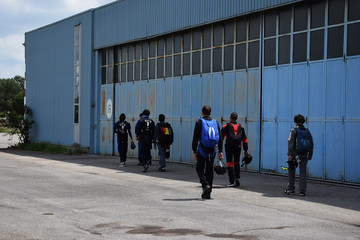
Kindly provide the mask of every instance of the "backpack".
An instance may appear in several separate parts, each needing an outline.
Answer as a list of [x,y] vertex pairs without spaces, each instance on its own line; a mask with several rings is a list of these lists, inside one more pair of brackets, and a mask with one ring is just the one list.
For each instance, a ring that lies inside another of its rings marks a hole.
[[153,134],[154,126],[154,122],[150,119],[142,119],[140,123],[141,130],[141,134],[140,138],[143,139],[143,142],[148,144],[151,145],[152,143]]
[[200,142],[201,147],[205,154],[210,154],[214,152],[216,150],[217,144],[219,140],[219,136],[218,125],[215,119],[210,120],[206,120],[201,118],[202,125],[202,129],[201,133]]
[[122,134],[121,135],[127,134],[126,129],[127,122],[125,121],[121,122],[119,125],[119,129],[118,134]]
[[159,143],[164,146],[169,146],[173,143],[174,137],[173,131],[170,124],[166,122],[167,123],[158,123],[159,130],[159,134],[158,139],[159,139]]
[[118,140],[122,140],[127,139],[127,124],[129,124],[125,121],[121,122],[118,122],[116,127],[115,132],[117,134]]
[[234,124],[230,123],[227,123],[228,127],[227,138],[227,144],[231,144],[232,146],[236,146],[241,145],[241,136],[242,128],[241,124],[237,123],[236,135],[235,133],[235,129]]
[[310,133],[308,129],[301,129],[297,127],[295,129],[297,134],[296,143],[296,151],[301,154],[305,154],[311,151],[311,146]]

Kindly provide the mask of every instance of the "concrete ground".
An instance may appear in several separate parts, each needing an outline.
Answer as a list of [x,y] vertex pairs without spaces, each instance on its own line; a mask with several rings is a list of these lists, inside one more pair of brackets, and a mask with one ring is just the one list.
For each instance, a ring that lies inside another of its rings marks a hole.
[[201,200],[201,190],[194,166],[168,163],[167,172],[158,172],[158,162],[154,161],[148,173],[144,174],[136,159],[129,159],[125,168],[118,168],[118,158],[93,155],[59,155],[9,149],[0,149],[0,240],[7,239],[168,239],[352,239],[360,239],[360,188],[309,182],[307,196],[287,196],[282,192],[286,187],[287,179],[283,177],[241,172],[241,188],[227,188],[228,176],[215,176],[212,200]]

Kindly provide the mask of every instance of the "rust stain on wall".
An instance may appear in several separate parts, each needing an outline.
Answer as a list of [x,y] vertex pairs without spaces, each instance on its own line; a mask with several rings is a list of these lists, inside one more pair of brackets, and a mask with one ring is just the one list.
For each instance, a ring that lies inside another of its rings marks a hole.
[[106,106],[105,100],[106,98],[106,94],[105,89],[102,89],[102,93],[101,108],[101,115],[104,116],[105,116],[105,112],[106,108],[105,106]]

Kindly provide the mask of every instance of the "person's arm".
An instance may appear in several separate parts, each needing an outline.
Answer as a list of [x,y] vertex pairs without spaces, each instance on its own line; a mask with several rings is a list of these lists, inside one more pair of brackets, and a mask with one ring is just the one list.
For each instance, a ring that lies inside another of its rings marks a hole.
[[295,151],[296,135],[296,130],[293,128],[292,128],[289,135],[288,142],[288,153],[287,153],[289,161],[291,161],[294,156],[295,158]]
[[131,130],[131,126],[130,123],[126,123],[128,124],[128,128],[126,129],[128,129],[128,133],[132,143],[133,141]]
[[314,146],[313,139],[311,132],[309,131],[310,136],[311,148],[311,149],[308,156],[308,160],[311,160],[313,155],[313,150]]
[[223,159],[223,152],[222,154],[223,146],[223,139],[222,132],[221,132],[219,123],[217,121],[219,135],[218,150],[218,157],[219,159]]
[[197,153],[198,143],[201,135],[201,131],[202,125],[201,120],[198,120],[195,124],[194,132],[193,137],[192,145],[192,149],[194,153],[194,159],[197,160],[196,153]]
[[244,129],[243,126],[240,125],[240,126],[242,129],[242,134],[241,139],[244,152],[245,156],[247,155],[248,147],[248,140]]
[[157,139],[159,135],[159,131],[160,127],[159,129],[159,124],[156,124],[154,133],[154,137],[153,141],[154,145],[154,149],[156,150],[156,145]]

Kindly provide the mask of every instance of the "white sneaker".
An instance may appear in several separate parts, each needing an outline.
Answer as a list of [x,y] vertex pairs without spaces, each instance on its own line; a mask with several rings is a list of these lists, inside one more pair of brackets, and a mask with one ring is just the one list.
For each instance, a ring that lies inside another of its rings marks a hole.
[[125,162],[121,162],[119,166],[120,167],[125,167]]

